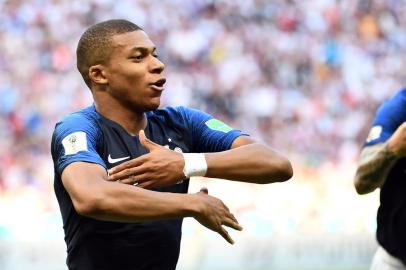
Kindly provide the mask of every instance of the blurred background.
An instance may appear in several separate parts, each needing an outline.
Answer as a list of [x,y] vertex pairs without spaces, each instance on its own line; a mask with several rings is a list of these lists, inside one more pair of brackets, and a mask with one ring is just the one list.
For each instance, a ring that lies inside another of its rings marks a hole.
[[13,270],[38,269],[45,270],[66,269],[65,262],[66,253],[60,213],[53,190],[53,167],[50,155],[50,140],[54,125],[64,115],[92,103],[90,93],[76,69],[76,45],[83,31],[90,25],[106,19],[126,18],[143,27],[157,45],[160,58],[166,63],[167,83],[162,105],[184,105],[204,110],[273,147],[289,157],[293,162],[295,177],[289,182],[264,186],[236,183],[228,181],[201,179],[193,179],[189,192],[197,192],[201,186],[207,186],[211,194],[220,198],[229,206],[244,227],[244,232],[230,232],[237,243],[231,247],[218,235],[200,226],[193,220],[185,219],[183,241],[178,269],[191,270],[200,269],[207,270],[324,269],[360,270],[367,269],[375,248],[376,211],[379,204],[378,192],[363,196],[356,195],[352,182],[359,153],[377,106],[404,85],[406,72],[402,65],[406,60],[406,0],[319,0],[305,1],[283,0],[171,0],[93,0],[89,1],[69,0],[0,0],[0,269]]

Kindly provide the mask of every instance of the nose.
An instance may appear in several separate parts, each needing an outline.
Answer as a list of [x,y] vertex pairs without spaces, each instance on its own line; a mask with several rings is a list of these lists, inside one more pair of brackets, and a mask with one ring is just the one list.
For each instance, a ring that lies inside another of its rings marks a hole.
[[155,57],[151,57],[150,68],[151,73],[155,73],[158,74],[162,73],[165,68],[165,67],[164,63],[159,60],[159,59]]

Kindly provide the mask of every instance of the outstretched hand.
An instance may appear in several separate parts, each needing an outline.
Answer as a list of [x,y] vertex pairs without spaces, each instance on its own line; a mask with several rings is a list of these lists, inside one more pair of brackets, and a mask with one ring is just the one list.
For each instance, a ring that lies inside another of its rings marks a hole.
[[209,229],[218,233],[228,242],[234,245],[234,241],[229,234],[224,228],[223,225],[232,228],[236,230],[241,231],[242,229],[234,215],[233,215],[225,204],[219,199],[209,195],[207,188],[202,188],[199,193],[194,194],[203,202],[201,210],[195,218],[201,224]]
[[183,172],[184,163],[184,159],[181,153],[176,152],[166,148],[148,139],[142,129],[139,133],[139,137],[140,143],[150,152],[146,154],[134,159],[125,162],[108,170],[108,181],[117,181],[126,184],[136,185],[140,187],[157,187],[171,185],[185,179]]

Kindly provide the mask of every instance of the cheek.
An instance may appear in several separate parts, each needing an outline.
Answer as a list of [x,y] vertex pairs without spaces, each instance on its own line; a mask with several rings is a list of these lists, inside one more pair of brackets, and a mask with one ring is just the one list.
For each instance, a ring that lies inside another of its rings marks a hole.
[[117,68],[112,71],[114,75],[115,79],[114,79],[116,83],[123,84],[128,84],[141,83],[145,80],[144,78],[146,73],[145,72],[143,65],[134,63],[127,63],[125,64],[117,65]]
[[131,82],[132,83],[143,83],[141,82],[145,81],[145,73],[142,69],[138,68],[136,69],[132,69],[127,71],[125,78],[126,76],[127,81]]

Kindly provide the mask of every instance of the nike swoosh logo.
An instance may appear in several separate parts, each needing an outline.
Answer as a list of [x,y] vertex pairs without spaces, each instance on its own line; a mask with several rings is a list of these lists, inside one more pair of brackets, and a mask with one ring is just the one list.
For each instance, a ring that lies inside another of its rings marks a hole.
[[108,162],[111,164],[112,164],[125,160],[130,158],[130,156],[119,158],[112,158],[110,154],[109,154],[108,158]]

